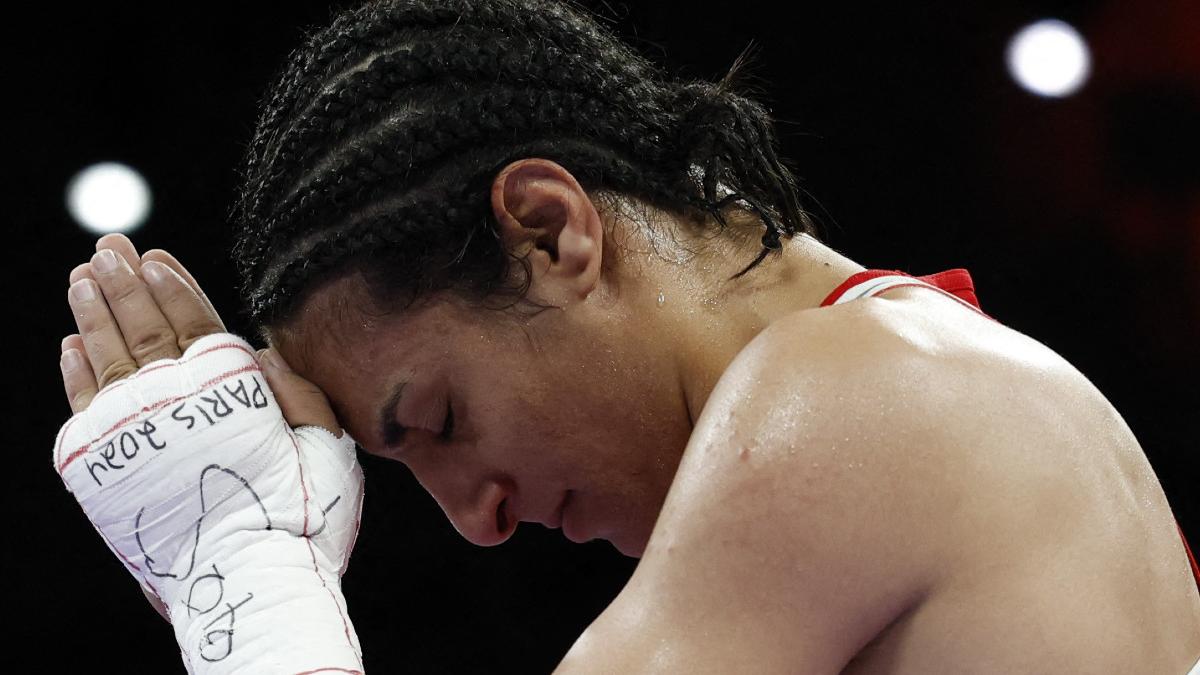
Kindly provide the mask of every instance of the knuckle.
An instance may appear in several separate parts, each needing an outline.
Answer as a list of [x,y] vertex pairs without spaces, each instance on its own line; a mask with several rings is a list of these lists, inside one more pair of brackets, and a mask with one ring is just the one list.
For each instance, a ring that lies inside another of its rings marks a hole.
[[121,275],[117,275],[117,278],[111,279],[102,285],[105,297],[110,304],[119,303],[128,303],[140,289],[134,278]]
[[113,382],[129,377],[137,371],[137,365],[130,361],[120,360],[109,364],[102,370],[97,379],[98,386],[102,388]]
[[107,308],[102,308],[96,305],[100,303],[93,303],[93,305],[84,308],[76,313],[76,319],[77,326],[80,331],[80,335],[86,338],[102,332],[112,324],[112,320]]
[[192,322],[185,326],[181,332],[179,341],[180,345],[189,345],[202,338],[214,334],[224,332],[222,327],[213,323],[207,319],[200,319]]
[[158,358],[177,349],[176,335],[166,327],[159,327],[148,331],[136,337],[128,346],[128,350],[131,356],[139,363]]
[[72,411],[81,412],[87,408],[94,393],[91,389],[85,389],[68,394],[68,401]]

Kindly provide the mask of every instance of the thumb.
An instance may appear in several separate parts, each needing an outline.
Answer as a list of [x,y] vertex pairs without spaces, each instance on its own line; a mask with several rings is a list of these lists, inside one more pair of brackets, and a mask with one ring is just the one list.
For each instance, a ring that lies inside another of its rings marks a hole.
[[264,374],[287,421],[292,427],[309,426],[316,426],[324,428],[338,438],[342,436],[341,426],[338,422],[324,393],[315,385],[293,372],[279,353],[272,349],[264,349],[258,353]]

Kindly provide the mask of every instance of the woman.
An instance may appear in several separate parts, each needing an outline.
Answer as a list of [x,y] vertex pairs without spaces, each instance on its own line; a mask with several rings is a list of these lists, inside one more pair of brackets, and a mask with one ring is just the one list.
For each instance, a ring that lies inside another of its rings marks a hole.
[[[405,462],[466,539],[482,546],[502,543],[523,520],[560,528],[574,541],[603,538],[641,561],[630,583],[567,654],[562,672],[874,672],[1102,670],[1184,672],[1200,655],[1200,581],[1151,466],[1117,412],[1080,373],[1046,347],[984,316],[963,269],[917,279],[895,271],[868,270],[820,243],[777,151],[770,119],[763,107],[734,91],[735,70],[719,84],[674,81],[568,4],[545,1],[415,2],[364,4],[307,39],[269,92],[242,173],[236,253],[248,306],[271,349],[259,355],[265,378],[291,426],[345,431],[367,452]],[[196,346],[225,329],[184,267],[163,251],[139,255],[126,238],[99,241],[97,257],[73,271],[70,298],[81,332],[64,340],[64,382],[74,411],[85,413],[97,391],[167,360],[201,360]],[[217,672],[230,662],[233,609],[216,628],[197,629],[195,591],[143,541],[144,513],[122,531],[84,504],[97,527],[151,593],[162,593],[190,667]],[[312,640],[294,648],[341,670],[361,670],[356,641],[334,583],[345,562],[339,546],[311,563],[331,602],[320,610],[315,582],[295,581],[315,616],[258,609],[258,646],[237,652],[247,667],[263,668],[273,639],[285,644],[292,622],[313,619]],[[83,453],[106,476],[128,465],[101,433]],[[236,566],[256,572],[287,567],[290,553],[249,546],[258,553]],[[338,450],[337,439],[322,438],[295,449],[300,468]],[[210,576],[233,588],[237,544],[230,543]],[[260,505],[285,492],[269,480],[246,479]],[[166,549],[193,553],[219,536],[197,524],[194,543]],[[271,529],[269,523],[222,534],[225,542]],[[179,438],[196,439],[198,423],[179,426]],[[210,656],[216,629],[223,631],[221,658]],[[283,482],[310,497],[303,475]],[[305,510],[300,538],[315,537]]]

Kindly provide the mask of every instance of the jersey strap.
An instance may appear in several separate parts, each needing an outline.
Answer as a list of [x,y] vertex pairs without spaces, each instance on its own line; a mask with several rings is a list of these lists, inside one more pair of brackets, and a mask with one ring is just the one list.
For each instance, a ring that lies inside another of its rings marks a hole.
[[922,276],[914,276],[899,270],[867,270],[854,274],[833,290],[820,305],[822,307],[851,301],[859,298],[873,296],[896,287],[917,286],[929,287],[957,300],[981,314],[988,316],[981,310],[972,279],[967,269],[957,268]]

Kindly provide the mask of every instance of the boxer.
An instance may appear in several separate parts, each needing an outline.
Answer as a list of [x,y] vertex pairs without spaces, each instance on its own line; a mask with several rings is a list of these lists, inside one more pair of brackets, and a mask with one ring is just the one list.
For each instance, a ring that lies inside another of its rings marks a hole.
[[572,541],[603,539],[641,561],[628,584],[564,657],[560,672],[672,673],[1187,672],[1200,656],[1200,577],[1152,467],[1117,410],[1080,372],[1046,346],[984,314],[965,269],[925,276],[867,268],[821,242],[777,147],[769,111],[737,89],[739,65],[717,83],[677,80],[628,47],[575,5],[545,0],[407,0],[361,4],[307,37],[268,92],[247,152],[232,218],[243,297],[267,352],[227,332],[197,284],[174,258],[110,236],[72,276],[69,297],[80,331],[64,341],[63,379],[75,413],[55,449],[55,465],[103,539],[169,615],[186,662],[196,672],[356,672],[360,653],[337,582],[353,544],[360,484],[349,446],[406,464],[465,538],[483,547],[503,543],[523,521],[560,529]]

